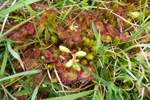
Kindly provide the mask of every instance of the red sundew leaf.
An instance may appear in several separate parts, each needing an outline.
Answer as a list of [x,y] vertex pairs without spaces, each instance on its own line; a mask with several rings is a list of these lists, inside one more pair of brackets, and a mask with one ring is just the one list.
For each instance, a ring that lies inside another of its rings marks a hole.
[[[39,24],[37,28],[38,36],[40,36],[42,34],[46,27],[45,28],[44,23],[40,22],[39,23]],[[34,35],[37,37],[37,34]]]
[[35,29],[34,26],[34,24],[30,22],[28,22],[25,24],[24,25],[26,28],[29,34],[33,34]]
[[24,94],[20,96],[16,96],[14,97],[18,100],[25,100],[27,98],[27,94],[24,95]]
[[86,21],[89,22],[92,20],[91,16],[86,16]]
[[36,7],[34,6],[36,6],[34,3],[29,5],[34,11],[37,11]]
[[[83,70],[79,73],[81,74],[79,75],[77,80],[80,82],[82,82],[86,83],[86,82],[91,80],[95,80],[95,79],[91,74],[86,71],[82,69]],[[86,66],[86,68],[92,72],[96,73],[95,72],[95,70],[93,66]]]
[[32,50],[35,50],[33,51],[33,55],[36,59],[37,58],[40,56],[40,51],[39,47],[36,47]]
[[14,68],[18,70],[23,70],[23,69],[18,61],[14,61],[13,64]]
[[55,11],[53,10],[55,9],[52,9],[52,13],[51,22],[55,22],[56,18],[56,16],[57,16]]
[[80,27],[81,30],[83,30],[87,29],[87,27],[86,23],[82,23],[82,25]]
[[105,28],[104,30],[104,24],[100,21],[95,21],[95,27],[98,32],[101,31],[99,32],[104,32]]
[[39,90],[38,94],[39,93],[40,94],[40,98],[43,99],[45,99],[49,97],[49,92],[43,90]]
[[119,27],[124,27],[124,24],[122,19],[120,18],[119,17],[118,26]]
[[123,7],[119,6],[118,7],[116,6],[114,7],[113,8],[113,12],[119,15],[121,15],[122,14],[124,10]]
[[59,35],[61,39],[66,39],[67,40],[71,39],[71,35],[70,30],[65,30],[67,31],[60,31],[60,35]]
[[55,62],[55,66],[58,67],[62,66],[62,62],[61,64],[60,60],[56,60]]
[[36,68],[37,69],[41,68],[42,67],[41,63],[37,62],[36,59],[33,59],[29,57],[27,58],[25,58],[24,63],[25,61],[25,65],[28,70],[32,70]]
[[49,22],[51,18],[51,15],[50,10],[49,12],[46,8],[45,11],[45,12],[47,16],[48,20]]
[[72,38],[74,41],[75,42],[82,42],[83,41],[83,37],[79,32],[75,32],[72,36]]
[[52,56],[51,52],[49,50],[45,49],[44,51],[45,57],[47,57]]
[[18,32],[20,31],[12,31],[10,34],[10,39],[17,41],[22,41],[26,40],[27,37],[25,35],[25,33],[24,35],[22,31]]
[[45,9],[45,10],[47,17],[47,22],[50,23],[54,24],[55,20],[56,20],[56,13],[53,8],[51,13],[50,11],[49,11]]
[[26,51],[23,52],[23,55],[25,58],[31,56],[32,54],[32,49],[28,48],[27,47]]
[[131,39],[131,36],[129,36],[125,37],[124,34],[120,34],[120,40],[125,41],[127,41]]
[[46,26],[48,27],[52,27],[51,23],[45,18],[43,17],[42,19]]
[[63,71],[59,71],[59,75],[63,84],[67,86],[71,86],[69,85],[74,84],[74,86],[77,81],[77,77],[78,77],[76,73],[76,71],[72,70],[73,71],[65,70],[61,70]]
[[68,16],[68,17],[70,20],[73,19],[75,15],[74,16],[74,12],[71,12]]
[[119,35],[118,29],[117,31],[113,26],[108,24],[106,27],[110,35],[110,36],[114,36]]
[[51,54],[49,50],[44,50],[45,56],[44,60],[42,60],[46,63],[51,63],[55,61],[56,60],[54,56]]
[[[41,83],[41,80],[42,80],[44,76],[43,75],[41,72],[40,74],[36,75],[35,74],[34,81],[36,85],[37,83],[37,85]],[[42,82],[43,85],[45,83],[43,82]]]

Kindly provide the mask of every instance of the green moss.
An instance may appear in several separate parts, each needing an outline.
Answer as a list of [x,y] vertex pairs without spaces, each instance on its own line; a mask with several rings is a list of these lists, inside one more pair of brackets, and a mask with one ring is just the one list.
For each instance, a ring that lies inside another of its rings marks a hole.
[[[130,23],[126,22],[125,23],[126,28],[127,27],[131,26]],[[127,21],[131,22],[132,24],[132,20],[133,21],[131,17],[126,19],[128,20]]]
[[90,43],[90,39],[88,38],[86,38],[83,44],[85,46],[86,46]]
[[82,65],[86,65],[88,63],[86,59],[82,59],[81,62]]
[[96,45],[93,45],[91,49],[91,51],[95,52],[96,50]]
[[90,48],[94,45],[95,41],[92,39],[91,39],[88,45],[89,49]]
[[113,43],[118,43],[120,41],[120,37],[119,36],[115,36],[113,39]]
[[128,4],[127,6],[127,10],[129,10],[129,11],[133,9],[134,8],[134,4]]
[[89,60],[92,60],[94,58],[93,54],[89,53],[88,53],[86,57],[88,61]]

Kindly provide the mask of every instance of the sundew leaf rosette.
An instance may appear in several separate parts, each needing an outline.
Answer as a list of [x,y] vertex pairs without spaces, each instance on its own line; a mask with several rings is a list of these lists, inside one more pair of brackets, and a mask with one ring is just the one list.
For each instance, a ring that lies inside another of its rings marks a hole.
[[[52,10],[51,11],[45,10],[46,14],[47,15],[44,15],[40,16],[42,20],[34,19],[33,22],[35,23],[29,22],[25,23],[24,25],[17,29],[13,31],[9,34],[10,39],[17,41],[21,41],[21,42],[25,41],[28,43],[31,39],[34,40],[41,40],[35,44],[24,46],[27,43],[24,43],[16,44],[14,48],[18,48],[18,46],[22,46],[24,47],[20,48],[22,52],[21,56],[26,70],[39,69],[44,69],[42,70],[50,69],[52,74],[55,67],[57,71],[62,83],[65,85],[70,86],[78,84],[83,84],[91,81],[94,80],[94,77],[84,71],[78,64],[78,63],[82,64],[87,67],[90,71],[95,72],[94,66],[95,62],[96,61],[92,61],[94,56],[95,56],[95,45],[94,43],[95,39],[94,34],[91,33],[90,36],[92,38],[85,37],[85,35],[83,39],[82,30],[82,28],[80,28],[74,23],[68,25],[68,23],[64,22],[64,24],[68,26],[64,27],[63,28],[64,25],[59,24],[59,22],[56,16],[56,11]],[[21,66],[19,65],[18,61],[14,61],[13,63],[15,68],[19,70],[22,70]],[[86,46],[79,46],[83,44]],[[69,17],[70,15],[66,16]],[[45,73],[44,70],[43,73]],[[90,48],[92,49],[87,49]]]

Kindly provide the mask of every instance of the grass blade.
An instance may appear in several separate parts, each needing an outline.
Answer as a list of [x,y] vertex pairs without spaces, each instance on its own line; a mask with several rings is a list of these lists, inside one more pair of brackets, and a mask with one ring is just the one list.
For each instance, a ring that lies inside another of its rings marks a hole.
[[91,91],[87,91],[83,92],[70,95],[59,97],[55,98],[43,99],[46,100],[71,100],[75,99],[86,96],[94,92],[94,90],[89,90]]
[[94,21],[92,19],[92,28],[94,33],[96,37],[97,38],[98,38],[98,34],[94,24]]
[[62,20],[63,21],[68,14],[70,12],[74,5],[72,5],[67,11],[63,17]]
[[138,29],[140,30],[136,32],[131,39],[131,40],[135,39],[146,29],[148,29],[146,28],[150,26],[150,21],[148,22],[140,29]]
[[0,78],[0,82],[13,78],[25,75],[31,75],[35,74],[40,73],[43,71],[41,70],[34,70],[32,71],[27,71],[19,73],[9,76],[5,77],[1,79]]
[[[19,0],[18,2],[17,2],[12,6],[4,10],[0,11],[0,16],[1,18],[5,17],[6,14],[11,13],[11,12],[16,10],[24,6]],[[24,2],[27,4],[30,4],[38,1],[40,0],[25,0]]]
[[36,12],[32,10],[30,6],[27,5],[29,4],[27,4],[22,0],[21,1],[24,5],[30,12],[31,13],[40,20],[42,19],[35,13]]
[[7,94],[14,100],[18,100],[6,90],[4,86],[3,88],[6,93],[7,91]]
[[115,0],[116,3],[122,6],[126,6],[128,4],[124,4],[120,2],[117,0]]
[[6,48],[3,60],[0,73],[0,76],[4,76],[2,75],[4,74],[7,62],[8,55],[7,50],[8,52],[7,48]]
[[36,87],[32,95],[32,96],[31,100],[35,100],[36,98],[37,92],[38,94],[39,86],[36,86]]
[[98,34],[94,24],[94,21],[92,21],[92,28],[97,40],[96,45],[96,51],[98,52],[99,50],[99,54],[102,55],[103,55],[104,47],[101,41],[101,34],[100,33]]
[[17,53],[13,50],[10,44],[10,42],[7,42],[7,46],[9,51],[13,57],[17,59],[19,62],[19,57]]

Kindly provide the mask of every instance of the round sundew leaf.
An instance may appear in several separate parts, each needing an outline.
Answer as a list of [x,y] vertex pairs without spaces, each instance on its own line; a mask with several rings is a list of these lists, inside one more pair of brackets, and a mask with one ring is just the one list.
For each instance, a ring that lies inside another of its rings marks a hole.
[[97,21],[95,26],[98,31],[103,32],[104,30],[104,26],[102,22],[98,21]]
[[[85,69],[84,72],[80,75],[84,78],[86,78],[90,76],[90,72],[89,74]],[[91,67],[90,69],[89,67],[88,70],[92,71]]]
[[77,71],[81,71],[81,67],[80,66],[76,64],[77,65],[73,65],[73,69]]
[[67,47],[63,46],[59,46],[59,49],[63,52],[70,53],[71,52]]
[[77,77],[78,76],[74,73],[70,72],[66,73],[65,74],[66,79],[71,80],[71,81],[76,79]]
[[71,59],[64,65],[69,68],[70,67],[71,67],[73,63],[73,59]]
[[82,57],[86,55],[86,52],[82,51],[78,51],[75,55],[79,57]]

